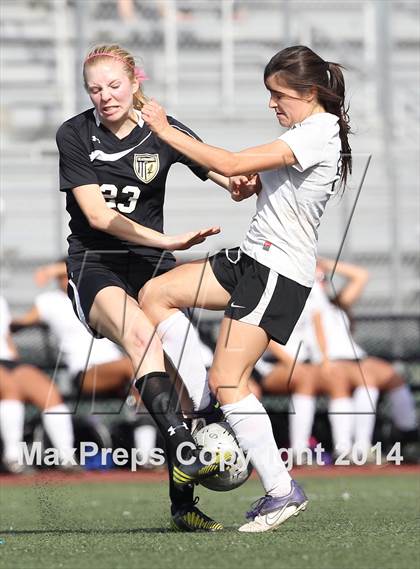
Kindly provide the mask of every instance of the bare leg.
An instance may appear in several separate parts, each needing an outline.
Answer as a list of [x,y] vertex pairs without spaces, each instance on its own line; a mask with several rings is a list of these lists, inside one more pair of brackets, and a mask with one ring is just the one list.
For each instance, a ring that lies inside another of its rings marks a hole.
[[14,380],[18,385],[23,398],[37,407],[42,411],[41,417],[46,432],[52,444],[59,452],[62,463],[65,464],[69,462],[73,454],[72,450],[74,441],[73,427],[70,412],[68,408],[64,403],[59,391],[49,377],[44,373],[33,366],[27,365],[22,365],[14,370]]
[[140,306],[152,323],[156,325],[171,316],[180,308],[191,307],[200,307],[212,310],[219,310],[225,308],[230,298],[230,294],[222,287],[215,277],[207,260],[201,260],[193,263],[184,264],[164,274],[149,281],[143,288],[139,296]]
[[22,467],[19,463],[19,445],[23,440],[25,410],[22,396],[18,385],[14,380],[12,371],[3,366],[0,366],[0,433],[3,444],[3,460],[8,470],[12,473],[18,473],[22,471]]
[[117,390],[127,386],[133,379],[134,370],[130,358],[122,358],[111,362],[95,365],[88,369],[84,375],[82,389],[82,393],[103,392]]
[[248,379],[256,362],[268,346],[269,338],[262,328],[234,320],[225,317],[222,323],[209,379],[212,390],[217,396],[222,405],[222,409],[239,442],[240,446],[250,456],[251,461],[259,475],[266,492],[274,496],[284,495],[291,491],[291,479],[281,458],[274,437],[271,422],[264,408],[255,396],[251,394],[248,385]]
[[18,385],[13,380],[13,372],[5,367],[0,365],[0,400],[20,400],[22,399]]
[[204,260],[179,267],[168,273],[148,282],[140,293],[140,304],[147,315],[156,327],[158,335],[161,340],[166,354],[182,379],[192,401],[195,411],[203,411],[210,405],[210,393],[207,381],[207,374],[204,361],[201,353],[200,342],[197,332],[188,319],[178,308],[201,306],[220,309],[225,307],[229,299],[229,293],[218,283],[208,262]]
[[256,326],[229,319],[225,317],[222,322],[215,352],[213,364],[209,375],[210,387],[222,405],[236,402],[250,394],[248,381],[255,363],[265,351],[269,342],[269,338],[264,330]]
[[143,376],[148,373],[158,371],[165,372],[163,352],[160,341],[155,334],[154,328],[135,300],[126,294],[124,290],[117,287],[111,286],[103,289],[97,294],[89,315],[89,321],[92,327],[108,338],[122,346],[129,356],[132,362],[136,377]]
[[391,364],[381,359],[374,357],[368,357],[361,362],[361,369],[369,385],[373,385],[380,390],[392,390],[405,384],[404,380],[395,370]]
[[63,400],[57,388],[48,376],[36,367],[30,365],[22,364],[13,371],[13,378],[19,388],[20,393],[24,400],[31,403],[42,410],[62,404]]
[[263,380],[262,385],[264,390],[270,393],[298,393],[304,395],[315,396],[318,389],[319,367],[308,364],[296,364],[293,369],[285,364],[279,363],[273,369]]

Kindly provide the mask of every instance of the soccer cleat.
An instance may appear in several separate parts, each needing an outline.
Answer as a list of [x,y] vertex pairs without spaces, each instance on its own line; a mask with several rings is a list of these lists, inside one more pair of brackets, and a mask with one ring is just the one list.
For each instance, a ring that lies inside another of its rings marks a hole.
[[178,509],[179,510],[172,511],[171,528],[174,531],[192,532],[197,531],[204,531],[213,532],[223,530],[224,528],[222,524],[213,520],[198,509],[195,505],[199,500],[198,496],[194,501],[194,502]]
[[[222,451],[217,451],[214,455],[214,461],[209,464],[207,464],[200,460],[199,453],[201,449],[198,449],[192,453],[195,458],[194,462],[191,464],[185,464],[179,463],[173,466],[172,478],[176,486],[181,487],[187,484],[198,483],[225,470],[229,469],[231,465],[225,463],[232,459],[232,453],[228,450]],[[223,465],[224,470],[221,469]]]
[[250,511],[245,515],[250,521],[239,528],[239,532],[247,532],[252,533],[265,532],[274,530],[292,516],[297,516],[299,512],[305,510],[308,500],[303,491],[293,479],[291,485],[291,491],[286,496],[275,497],[267,495],[258,500]]

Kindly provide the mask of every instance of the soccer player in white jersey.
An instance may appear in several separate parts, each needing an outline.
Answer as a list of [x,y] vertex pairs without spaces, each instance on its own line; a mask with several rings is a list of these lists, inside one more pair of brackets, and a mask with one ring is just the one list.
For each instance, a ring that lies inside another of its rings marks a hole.
[[11,316],[6,299],[0,296],[0,432],[3,443],[3,463],[7,471],[11,473],[20,473],[25,472],[25,465],[20,460],[19,443],[23,442],[25,408],[24,403],[28,402],[39,408],[42,412],[42,421],[46,432],[53,446],[58,450],[61,467],[68,469],[72,468],[74,437],[70,411],[55,386],[47,375],[38,368],[20,361],[10,331]]
[[[306,507],[307,499],[302,490],[290,476],[278,452],[269,418],[263,406],[249,391],[247,381],[253,366],[266,349],[270,339],[286,343],[302,311],[313,283],[316,263],[317,229],[328,199],[351,170],[351,150],[348,142],[349,124],[345,103],[345,85],[340,65],[325,61],[305,45],[283,49],[273,57],[265,68],[264,83],[270,94],[270,104],[280,125],[289,129],[275,141],[239,152],[230,152],[192,139],[170,125],[162,108],[153,100],[142,108],[143,119],[162,140],[199,164],[226,176],[260,174],[262,187],[257,200],[257,209],[247,234],[240,247],[222,251],[211,258],[179,267],[144,286],[141,305],[163,339],[180,316],[177,307],[196,306],[214,309],[226,309],[210,374],[210,384],[243,449],[250,454],[252,462],[261,479],[266,494],[247,513],[248,523],[239,528],[245,532],[262,532],[274,529],[290,517]],[[235,190],[241,199],[241,177]]]

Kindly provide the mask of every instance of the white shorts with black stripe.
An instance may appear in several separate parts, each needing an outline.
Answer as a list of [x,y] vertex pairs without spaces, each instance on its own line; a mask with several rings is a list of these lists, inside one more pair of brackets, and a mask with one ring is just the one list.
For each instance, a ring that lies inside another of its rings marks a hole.
[[258,326],[265,330],[269,337],[282,344],[286,344],[304,307],[311,289],[300,284],[274,271],[245,254],[238,248],[222,250],[209,259],[212,269],[217,280],[231,295],[230,301],[225,311],[225,315],[232,319]]

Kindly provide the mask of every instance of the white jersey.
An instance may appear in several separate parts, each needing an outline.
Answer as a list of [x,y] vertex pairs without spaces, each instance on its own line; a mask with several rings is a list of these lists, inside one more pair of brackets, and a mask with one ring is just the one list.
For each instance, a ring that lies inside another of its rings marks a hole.
[[116,345],[108,339],[93,339],[89,333],[75,315],[70,300],[64,292],[59,290],[42,293],[36,298],[35,304],[41,319],[48,325],[58,341],[63,360],[71,373],[75,374],[94,365],[112,362],[122,358],[122,354]]
[[8,344],[8,338],[10,331],[11,316],[9,308],[7,302],[4,297],[0,296],[0,359],[7,360],[14,360],[15,357]]
[[[329,360],[350,360],[363,359],[366,355],[365,351],[356,343],[351,334],[350,329],[350,322],[345,312],[337,306],[330,302],[327,295],[319,283],[316,281],[309,297],[309,299],[314,291],[312,311],[320,311],[322,325],[326,339],[327,355]],[[314,363],[320,363],[323,359],[312,327],[312,341],[310,341],[311,359]]]
[[339,134],[338,117],[329,113],[317,113],[295,125],[280,137],[290,148],[298,161],[294,166],[280,168],[260,173],[262,188],[257,200],[257,209],[241,248],[247,255],[277,272],[309,288],[313,285],[317,251],[318,227],[327,202],[334,189],[335,182],[339,179],[338,173],[341,145]]

